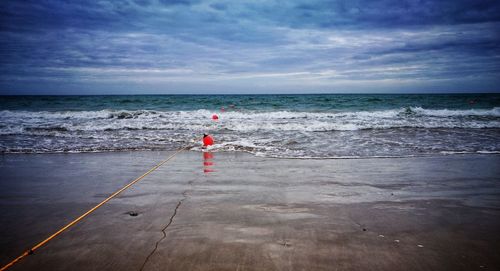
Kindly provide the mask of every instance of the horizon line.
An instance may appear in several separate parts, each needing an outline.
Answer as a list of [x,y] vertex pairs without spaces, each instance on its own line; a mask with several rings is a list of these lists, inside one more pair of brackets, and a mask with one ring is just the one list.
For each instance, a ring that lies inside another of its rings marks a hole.
[[136,94],[132,93],[114,94],[84,94],[86,93],[78,94],[1,94],[0,92],[0,97],[15,96],[208,96],[212,95],[221,96],[259,96],[263,95],[267,96],[276,95],[470,95],[493,94],[500,94],[500,90],[496,92],[406,92],[402,93],[388,92],[383,92],[371,93],[367,92],[353,93],[342,92],[334,93],[163,93],[152,93]]

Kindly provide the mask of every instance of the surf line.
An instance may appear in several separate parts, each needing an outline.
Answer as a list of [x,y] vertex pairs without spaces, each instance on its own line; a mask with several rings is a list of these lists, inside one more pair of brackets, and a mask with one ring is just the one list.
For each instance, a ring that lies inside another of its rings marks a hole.
[[83,219],[89,215],[103,205],[142,179],[169,161],[182,151],[186,150],[189,146],[189,145],[180,149],[166,159],[162,161],[140,176],[131,182],[115,192],[95,206],[86,212],[63,227],[44,240],[40,242],[1,268],[0,271],[6,270],[24,258],[30,255],[34,254],[35,251],[59,235],[69,228],[76,224]]

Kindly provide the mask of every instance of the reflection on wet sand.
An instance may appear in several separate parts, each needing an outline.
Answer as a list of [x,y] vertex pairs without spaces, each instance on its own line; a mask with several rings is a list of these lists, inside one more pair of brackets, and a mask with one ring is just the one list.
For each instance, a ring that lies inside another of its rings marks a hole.
[[206,173],[215,172],[215,171],[212,167],[214,164],[213,160],[214,156],[213,152],[205,151],[203,153],[203,172]]

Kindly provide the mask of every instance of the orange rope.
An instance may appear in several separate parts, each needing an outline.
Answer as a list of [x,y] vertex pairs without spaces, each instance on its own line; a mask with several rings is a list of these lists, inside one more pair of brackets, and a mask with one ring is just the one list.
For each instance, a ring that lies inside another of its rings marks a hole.
[[159,163],[148,171],[125,186],[117,191],[101,202],[94,207],[89,210],[63,227],[53,234],[30,249],[26,251],[22,254],[0,269],[0,271],[6,270],[27,256],[33,254],[34,251],[38,249],[51,240],[93,212],[113,198],[115,197],[128,188],[139,181],[152,172],[170,160],[176,155],[187,148],[187,146],[176,152],[166,159]]

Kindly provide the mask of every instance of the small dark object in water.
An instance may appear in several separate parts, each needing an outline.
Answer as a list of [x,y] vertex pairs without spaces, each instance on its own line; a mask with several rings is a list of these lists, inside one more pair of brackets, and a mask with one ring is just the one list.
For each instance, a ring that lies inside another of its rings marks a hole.
[[363,228],[363,231],[366,231],[366,228]]

